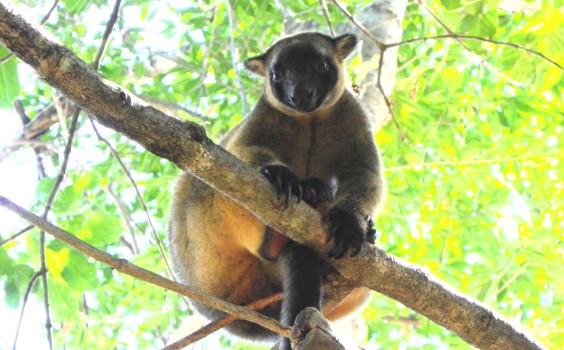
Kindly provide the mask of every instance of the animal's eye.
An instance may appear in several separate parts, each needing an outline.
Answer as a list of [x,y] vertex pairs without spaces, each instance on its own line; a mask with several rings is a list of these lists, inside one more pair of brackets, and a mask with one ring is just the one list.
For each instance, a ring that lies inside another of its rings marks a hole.
[[279,82],[281,80],[281,76],[277,72],[273,71],[271,73],[271,80],[274,82]]
[[320,66],[319,66],[321,70],[325,71],[329,69],[329,66],[327,62],[326,61],[322,61],[320,64]]

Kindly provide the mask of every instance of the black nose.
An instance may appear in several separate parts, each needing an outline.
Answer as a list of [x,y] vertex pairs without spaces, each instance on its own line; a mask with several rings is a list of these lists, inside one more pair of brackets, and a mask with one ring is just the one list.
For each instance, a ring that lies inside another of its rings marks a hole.
[[296,88],[290,95],[290,99],[292,104],[299,110],[309,111],[312,110],[315,104],[314,91],[310,88],[305,87],[303,88]]

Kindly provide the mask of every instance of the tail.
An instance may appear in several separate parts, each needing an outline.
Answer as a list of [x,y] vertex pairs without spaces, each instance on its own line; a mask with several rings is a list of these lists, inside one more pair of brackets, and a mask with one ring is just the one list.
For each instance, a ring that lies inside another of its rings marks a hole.
[[[283,283],[284,299],[282,305],[282,315],[281,320],[284,325],[293,326],[295,319],[300,312],[307,307],[314,307],[320,309],[322,298],[322,279],[321,262],[316,253],[307,247],[291,241],[285,248],[282,253],[283,263]],[[287,337],[281,341],[280,350],[291,350],[290,341]]]

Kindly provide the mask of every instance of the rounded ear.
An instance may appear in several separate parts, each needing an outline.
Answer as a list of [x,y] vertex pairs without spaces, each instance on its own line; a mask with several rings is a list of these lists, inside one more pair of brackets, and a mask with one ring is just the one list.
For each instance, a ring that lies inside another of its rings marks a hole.
[[339,59],[344,60],[353,50],[357,46],[358,41],[357,37],[353,34],[344,34],[333,39],[335,46],[336,50],[336,54]]
[[253,57],[248,59],[244,61],[244,65],[246,69],[258,75],[263,77],[267,75],[267,69],[264,55],[260,55],[262,56]]

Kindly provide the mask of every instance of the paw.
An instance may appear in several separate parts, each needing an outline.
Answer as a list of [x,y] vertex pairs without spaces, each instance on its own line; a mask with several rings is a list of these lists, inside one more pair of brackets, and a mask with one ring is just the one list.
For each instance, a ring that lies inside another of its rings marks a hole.
[[366,239],[366,229],[364,226],[364,220],[359,220],[358,214],[349,212],[339,208],[333,208],[324,218],[329,224],[327,243],[328,241],[335,240],[333,249],[329,253],[329,258],[341,259],[350,249],[351,253],[350,256],[353,257],[359,254],[363,243]]
[[365,220],[367,225],[366,236],[366,241],[374,245],[377,237],[377,232],[375,228],[374,227],[374,222],[371,217],[372,216],[368,215]]
[[278,200],[280,199],[282,194],[284,194],[285,200],[285,208],[288,208],[291,195],[293,192],[297,197],[297,202],[299,203],[302,197],[302,188],[300,184],[300,181],[287,167],[279,165],[266,165],[261,168],[260,172],[276,187]]
[[301,184],[303,195],[302,199],[308,204],[314,208],[317,208],[320,203],[325,201],[332,202],[333,200],[333,194],[331,188],[324,182],[314,177],[303,180]]

